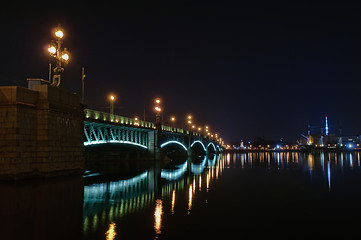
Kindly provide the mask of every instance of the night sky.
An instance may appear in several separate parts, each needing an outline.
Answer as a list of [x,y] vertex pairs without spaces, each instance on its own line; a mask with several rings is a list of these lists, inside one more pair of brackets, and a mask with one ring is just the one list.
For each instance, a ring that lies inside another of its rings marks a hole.
[[258,136],[276,140],[282,137],[292,142],[307,132],[307,121],[314,125],[319,125],[323,117],[327,115],[332,128],[341,122],[345,134],[361,135],[360,89],[361,85],[361,6],[344,1],[317,3],[313,1],[291,1],[284,3],[253,1],[246,4],[241,1],[229,2],[225,1],[201,3],[196,1],[140,2],[127,3],[121,2],[90,1],[86,4],[73,6],[63,3],[60,8],[52,5],[15,6],[4,6],[0,9],[1,47],[0,85],[15,85],[26,86],[26,77],[47,79],[49,59],[46,46],[52,38],[51,30],[60,23],[65,30],[64,45],[70,53],[71,59],[65,70],[65,79],[68,90],[81,94],[81,66],[86,68],[86,103],[88,108],[109,112],[108,94],[112,92],[117,96],[115,114],[142,117],[145,105],[148,121],[154,117],[153,103],[155,96],[163,99],[164,119],[171,115],[176,116],[178,124],[185,122],[185,114],[193,114],[195,124],[208,125],[228,142],[252,139]]

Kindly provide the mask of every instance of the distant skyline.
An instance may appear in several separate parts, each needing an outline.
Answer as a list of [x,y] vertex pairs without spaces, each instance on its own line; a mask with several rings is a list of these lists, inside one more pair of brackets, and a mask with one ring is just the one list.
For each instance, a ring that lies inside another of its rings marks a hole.
[[292,142],[307,132],[307,121],[318,123],[327,115],[331,132],[333,124],[341,122],[345,135],[361,134],[360,88],[361,84],[361,20],[359,4],[344,1],[321,3],[313,1],[294,1],[286,3],[264,2],[245,3],[226,1],[201,3],[180,1],[163,3],[123,3],[121,7],[116,3],[89,4],[74,7],[63,4],[60,8],[51,5],[5,6],[0,9],[0,23],[2,31],[0,85],[26,85],[26,77],[39,77],[47,79],[49,58],[46,49],[51,39],[51,30],[59,24],[65,29],[64,45],[70,53],[70,60],[65,69],[65,79],[68,90],[81,94],[81,66],[86,68],[86,103],[88,108],[109,111],[108,95],[112,92],[117,95],[115,114],[142,117],[145,108],[147,115],[154,116],[153,101],[156,97],[162,98],[165,117],[175,116],[178,121],[185,121],[186,114],[193,114],[196,124],[208,125],[228,142],[253,139],[258,136],[276,140],[283,138]]

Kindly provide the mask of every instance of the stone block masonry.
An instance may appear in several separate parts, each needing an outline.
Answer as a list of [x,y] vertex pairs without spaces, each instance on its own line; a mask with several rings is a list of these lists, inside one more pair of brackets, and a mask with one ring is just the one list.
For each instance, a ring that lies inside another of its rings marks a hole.
[[0,87],[0,179],[16,179],[74,174],[78,174],[84,172],[84,150],[83,145],[84,129],[84,118],[83,107],[80,103],[78,96],[65,90],[46,85],[35,85],[32,90],[26,88],[14,86],[6,87]]

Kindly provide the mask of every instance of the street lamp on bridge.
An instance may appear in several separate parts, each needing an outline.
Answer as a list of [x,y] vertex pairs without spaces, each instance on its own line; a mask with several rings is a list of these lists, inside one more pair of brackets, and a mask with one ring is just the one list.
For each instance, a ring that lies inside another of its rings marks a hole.
[[112,93],[109,97],[110,103],[110,114],[114,115],[114,103],[116,99],[116,98]]
[[191,130],[192,122],[192,115],[188,115],[186,119],[186,120],[189,130]]
[[175,123],[176,119],[173,115],[172,117],[171,115],[170,120],[172,124],[173,129],[175,127]]
[[[66,48],[62,48],[62,43],[63,43],[61,39],[64,37],[64,32],[60,25],[55,29],[54,34],[56,39],[51,41],[53,42],[48,46],[48,53],[49,51],[50,55],[56,59],[56,66],[53,71],[54,73],[51,84],[52,86],[61,87],[63,84],[63,77],[64,69],[62,66],[62,62],[67,63],[70,57],[68,52]],[[51,69],[51,65],[49,64],[50,65],[49,76],[50,76]]]
[[158,130],[161,126],[161,112],[162,110],[160,105],[161,101],[158,97],[156,100],[155,98],[155,106],[154,110],[156,111],[156,117],[155,126]]

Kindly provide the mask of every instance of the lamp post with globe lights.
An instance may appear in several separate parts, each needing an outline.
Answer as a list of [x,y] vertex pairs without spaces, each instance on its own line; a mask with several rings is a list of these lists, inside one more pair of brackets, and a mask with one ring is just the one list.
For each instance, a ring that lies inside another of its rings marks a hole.
[[160,105],[161,101],[158,97],[156,100],[155,98],[155,105],[154,109],[156,113],[155,127],[158,129],[162,128],[161,127],[161,112],[162,110]]
[[62,63],[66,63],[68,62],[70,57],[68,52],[66,48],[62,48],[62,42],[63,44],[62,38],[64,37],[64,33],[63,29],[59,26],[54,30],[55,39],[51,43],[48,48],[48,53],[49,51],[50,55],[56,59],[56,66],[53,70],[53,76],[51,85],[54,86],[59,87],[63,86],[63,78],[64,68],[62,67]]

